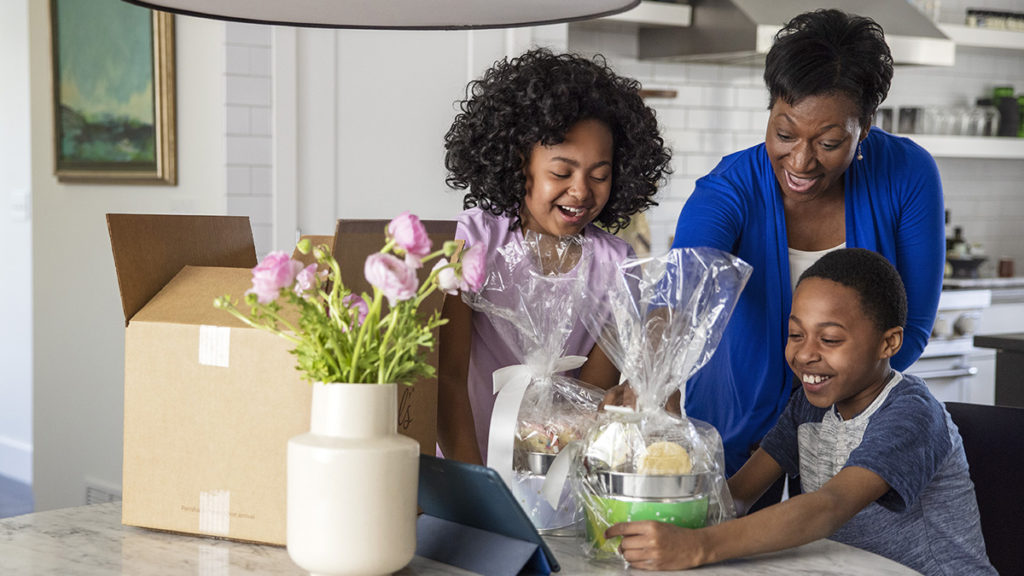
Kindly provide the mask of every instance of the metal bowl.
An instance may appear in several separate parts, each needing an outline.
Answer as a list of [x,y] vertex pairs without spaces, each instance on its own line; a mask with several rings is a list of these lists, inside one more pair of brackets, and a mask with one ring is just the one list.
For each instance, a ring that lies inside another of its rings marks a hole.
[[671,475],[646,475],[634,473],[627,473],[602,471],[596,473],[596,482],[603,490],[607,494],[613,497],[620,497],[650,499],[681,499],[701,497],[706,495],[711,485],[711,479],[710,474]]
[[525,452],[525,465],[526,471],[534,475],[541,476],[545,476],[558,454],[530,452]]

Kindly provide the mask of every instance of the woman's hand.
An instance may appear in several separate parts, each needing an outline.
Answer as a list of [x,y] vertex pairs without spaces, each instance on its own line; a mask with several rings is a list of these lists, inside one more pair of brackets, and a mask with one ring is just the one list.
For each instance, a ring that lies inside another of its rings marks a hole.
[[601,402],[598,407],[598,410],[602,410],[607,406],[625,406],[636,409],[636,394],[627,382],[614,386],[607,390]]
[[617,523],[606,530],[606,538],[622,537],[620,552],[631,568],[646,570],[678,570],[696,567],[706,562],[704,531],[688,529],[658,521]]

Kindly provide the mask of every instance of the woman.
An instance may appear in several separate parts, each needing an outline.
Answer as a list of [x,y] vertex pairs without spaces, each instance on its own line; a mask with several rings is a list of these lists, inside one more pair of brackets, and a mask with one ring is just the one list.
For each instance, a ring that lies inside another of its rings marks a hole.
[[896,266],[908,291],[909,311],[903,349],[892,360],[893,369],[904,370],[918,358],[931,331],[940,292],[944,263],[944,210],[939,172],[931,155],[911,141],[871,127],[874,113],[887,94],[893,73],[892,59],[880,26],[872,20],[835,10],[820,10],[795,16],[779,33],[767,57],[764,78],[770,93],[769,118],[764,143],[725,157],[709,175],[699,179],[679,218],[673,247],[711,246],[732,252],[753,266],[753,272],[714,356],[686,385],[686,413],[716,426],[724,439],[728,474],[736,472],[784,410],[795,382],[784,356],[793,285],[802,272],[824,253],[844,247],[862,247],[881,253]]

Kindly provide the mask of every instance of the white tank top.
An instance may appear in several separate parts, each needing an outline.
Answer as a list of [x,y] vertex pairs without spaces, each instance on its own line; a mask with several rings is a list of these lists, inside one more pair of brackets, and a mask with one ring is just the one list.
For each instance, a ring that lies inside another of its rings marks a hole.
[[832,248],[816,251],[804,251],[788,248],[791,286],[794,291],[801,274],[822,256],[835,250],[841,249],[847,247],[845,242]]

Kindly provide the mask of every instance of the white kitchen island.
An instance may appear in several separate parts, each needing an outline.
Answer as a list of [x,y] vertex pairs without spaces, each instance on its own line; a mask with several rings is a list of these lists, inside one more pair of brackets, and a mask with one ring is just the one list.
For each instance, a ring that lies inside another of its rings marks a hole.
[[[0,572],[6,576],[37,575],[60,575],[95,576],[101,575],[164,576],[186,575],[209,576],[245,575],[286,576],[305,574],[289,559],[286,548],[162,532],[121,525],[121,503],[109,503],[36,513],[0,520]],[[822,540],[791,550],[700,568],[687,573],[707,575],[786,575],[800,574],[858,576],[890,576],[918,574],[908,568],[874,554],[828,540]],[[570,538],[547,538],[562,567],[560,574],[607,576],[625,574],[667,574],[663,572],[629,571],[618,565],[595,564],[587,561],[579,551],[579,542]],[[418,557],[397,574],[423,576],[471,573],[432,560]]]

